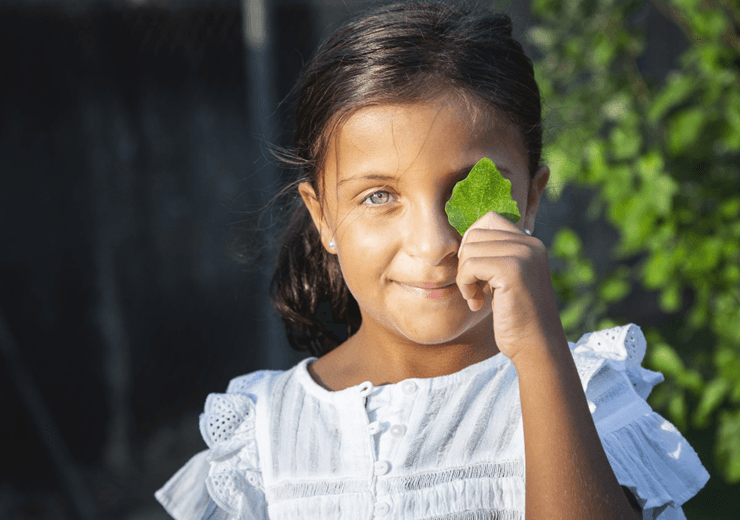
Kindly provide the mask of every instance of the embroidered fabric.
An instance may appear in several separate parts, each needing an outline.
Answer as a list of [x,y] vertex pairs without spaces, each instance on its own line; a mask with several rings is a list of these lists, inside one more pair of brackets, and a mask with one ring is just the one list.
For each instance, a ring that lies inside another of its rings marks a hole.
[[202,436],[209,447],[208,460],[210,464],[208,476],[205,480],[206,488],[213,501],[222,509],[239,520],[255,520],[265,518],[266,505],[255,436],[255,403],[247,396],[240,394],[212,394],[207,397],[204,413],[200,416],[200,428]]
[[515,477],[524,477],[524,461],[516,460],[497,463],[478,464],[436,472],[430,472],[410,477],[403,477],[388,479],[379,483],[381,494],[390,494],[427,489],[446,484],[469,479],[501,479]]
[[206,400],[204,412],[200,417],[200,430],[203,438],[209,448],[195,456],[154,495],[172,517],[179,520],[266,520],[267,507],[261,473],[259,469],[259,458],[255,436],[255,404],[248,396],[237,394],[210,394]]
[[479,510],[475,511],[469,511],[430,518],[429,520],[524,520],[523,512],[516,510],[502,510],[496,511]]
[[629,324],[595,332],[584,334],[572,348],[579,374],[584,385],[584,391],[602,365],[607,365],[615,371],[625,373],[641,398],[646,399],[655,385],[663,381],[662,374],[643,368],[641,364],[646,352],[646,341],[644,335],[639,327],[633,324]]

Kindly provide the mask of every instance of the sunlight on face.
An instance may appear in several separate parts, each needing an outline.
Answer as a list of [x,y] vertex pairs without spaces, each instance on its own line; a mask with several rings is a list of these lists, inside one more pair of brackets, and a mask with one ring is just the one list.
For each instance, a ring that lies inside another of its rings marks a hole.
[[323,171],[323,219],[312,213],[321,228],[325,246],[333,238],[344,278],[362,311],[363,327],[419,344],[436,344],[458,340],[466,334],[492,331],[490,297],[481,311],[472,313],[455,285],[461,236],[448,222],[444,207],[456,182],[464,178],[481,157],[491,158],[504,176],[512,181],[512,195],[522,215],[526,215],[529,184],[526,153],[515,129],[489,117],[475,126],[471,125],[471,112],[461,103],[448,100],[409,105],[367,107],[353,114],[337,131],[330,145]]

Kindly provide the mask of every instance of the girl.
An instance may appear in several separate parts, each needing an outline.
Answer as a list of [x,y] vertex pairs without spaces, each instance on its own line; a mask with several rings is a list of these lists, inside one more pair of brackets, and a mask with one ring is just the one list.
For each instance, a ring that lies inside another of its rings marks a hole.
[[[209,449],[195,456],[155,496],[175,519],[449,519],[684,519],[681,507],[709,478],[693,450],[671,424],[653,412],[644,400],[663,376],[640,367],[646,344],[639,327],[630,325],[587,334],[574,344],[567,341],[558,315],[545,246],[531,235],[550,170],[541,164],[540,98],[531,63],[513,37],[510,18],[482,11],[436,4],[408,3],[375,9],[340,28],[305,66],[297,88],[296,156],[306,177],[297,186],[301,198],[284,240],[273,281],[273,303],[285,322],[290,344],[313,355],[289,371],[262,371],[233,379],[226,393],[209,395],[199,426]],[[483,216],[462,237],[448,222],[444,209],[453,187],[481,157],[490,157],[509,181],[522,218],[516,225],[493,212]],[[340,339],[336,326],[346,328],[347,340]]]

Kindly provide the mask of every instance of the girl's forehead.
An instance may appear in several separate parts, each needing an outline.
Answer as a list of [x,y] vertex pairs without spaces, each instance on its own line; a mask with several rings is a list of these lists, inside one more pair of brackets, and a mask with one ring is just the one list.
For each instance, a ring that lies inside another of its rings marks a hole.
[[433,101],[402,104],[375,105],[362,108],[351,114],[337,130],[337,137],[368,139],[375,136],[379,129],[391,130],[394,136],[399,136],[424,129],[428,131],[442,132],[452,130],[456,132],[462,131],[471,135],[484,133],[494,127],[503,126],[503,120],[495,115],[492,110],[484,110],[456,98],[450,96]]
[[330,142],[324,169],[327,182],[340,182],[361,172],[392,174],[417,169],[426,170],[453,171],[467,164],[473,164],[484,156],[512,169],[518,162],[526,168],[526,154],[517,129],[491,111],[484,111],[456,99],[443,99],[431,102],[399,105],[379,105],[362,108],[351,115],[339,126]]

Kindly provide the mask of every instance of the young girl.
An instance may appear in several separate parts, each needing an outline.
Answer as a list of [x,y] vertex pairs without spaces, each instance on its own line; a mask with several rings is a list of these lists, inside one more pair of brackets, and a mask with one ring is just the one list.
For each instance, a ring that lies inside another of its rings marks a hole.
[[[653,412],[644,399],[663,376],[640,367],[647,346],[639,327],[630,325],[587,334],[574,344],[567,341],[558,315],[545,247],[532,233],[550,170],[541,164],[540,98],[531,63],[515,41],[509,17],[457,7],[409,3],[378,8],[341,27],[306,65],[299,81],[296,120],[296,154],[306,178],[297,186],[301,198],[284,240],[273,281],[273,303],[285,322],[290,344],[313,355],[288,371],[261,371],[233,379],[226,393],[209,395],[199,424],[208,449],[192,458],[155,496],[175,519],[412,519],[684,519],[681,507],[709,478],[693,450],[670,423]],[[444,207],[454,187],[482,157],[489,157],[509,181],[522,218],[515,225],[494,212],[484,215],[462,237],[448,222]],[[336,327],[346,328],[348,339],[341,341]]]

